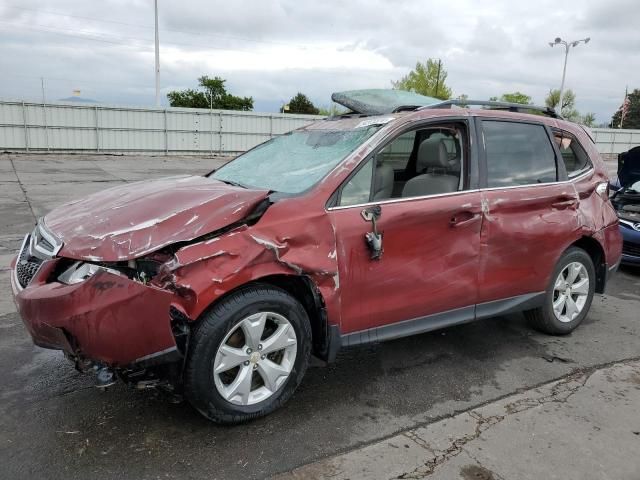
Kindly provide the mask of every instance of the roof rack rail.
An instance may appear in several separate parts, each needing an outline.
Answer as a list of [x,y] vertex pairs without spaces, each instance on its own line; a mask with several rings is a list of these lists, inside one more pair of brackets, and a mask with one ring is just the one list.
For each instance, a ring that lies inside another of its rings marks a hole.
[[490,107],[491,110],[501,110],[515,112],[521,112],[525,113],[529,111],[537,112],[552,118],[562,119],[562,116],[557,113],[553,108],[531,105],[505,102],[491,101],[485,101],[454,99],[456,100],[449,100],[421,107],[417,110],[429,109],[450,108],[453,106],[463,107],[475,106]]

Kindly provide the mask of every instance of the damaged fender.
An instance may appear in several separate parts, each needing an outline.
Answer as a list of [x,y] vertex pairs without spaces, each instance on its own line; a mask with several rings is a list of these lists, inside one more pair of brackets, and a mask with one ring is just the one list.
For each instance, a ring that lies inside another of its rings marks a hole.
[[339,277],[336,252],[335,238],[330,220],[323,209],[318,209],[315,215],[300,210],[298,202],[292,199],[280,201],[270,206],[258,223],[252,226],[243,225],[219,236],[187,245],[177,251],[173,260],[167,264],[164,272],[160,274],[158,281],[180,293],[185,312],[191,318],[196,318],[219,297],[239,286],[272,275],[285,275],[306,276],[312,281],[323,298],[330,323],[339,324]]

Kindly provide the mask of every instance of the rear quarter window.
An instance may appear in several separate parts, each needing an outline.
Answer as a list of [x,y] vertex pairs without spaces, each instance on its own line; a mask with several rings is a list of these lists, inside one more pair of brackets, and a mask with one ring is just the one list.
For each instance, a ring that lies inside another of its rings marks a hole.
[[559,148],[566,171],[569,179],[574,178],[591,169],[593,165],[585,150],[574,136],[566,132],[554,130],[554,138]]
[[482,124],[484,145],[486,155],[487,173],[487,187],[503,187],[535,184],[553,182],[557,181],[557,170],[554,150],[544,125],[488,120],[484,120]]

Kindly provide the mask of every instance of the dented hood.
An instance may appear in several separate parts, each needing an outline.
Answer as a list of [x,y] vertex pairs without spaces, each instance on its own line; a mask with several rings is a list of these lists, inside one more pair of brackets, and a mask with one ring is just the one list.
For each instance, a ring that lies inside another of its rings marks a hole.
[[190,240],[242,220],[269,192],[265,190],[253,190],[229,185],[209,178],[197,176],[182,176],[127,184],[106,190],[56,208],[43,219],[49,230],[64,243],[59,255],[70,258],[94,261],[121,261],[139,257],[176,242]]

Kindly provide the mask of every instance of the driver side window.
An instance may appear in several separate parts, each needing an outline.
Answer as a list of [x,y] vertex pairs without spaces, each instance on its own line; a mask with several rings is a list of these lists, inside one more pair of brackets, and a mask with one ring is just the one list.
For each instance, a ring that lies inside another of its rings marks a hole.
[[341,192],[339,205],[342,206],[355,205],[369,202],[371,189],[371,183],[373,171],[373,158],[369,158],[363,167],[358,170],[344,185]]
[[458,191],[461,187],[461,178],[464,148],[465,129],[456,123],[413,130],[401,134],[381,147],[375,154],[365,161],[361,168],[344,183],[339,192],[338,206],[347,206],[398,198],[421,197]]

